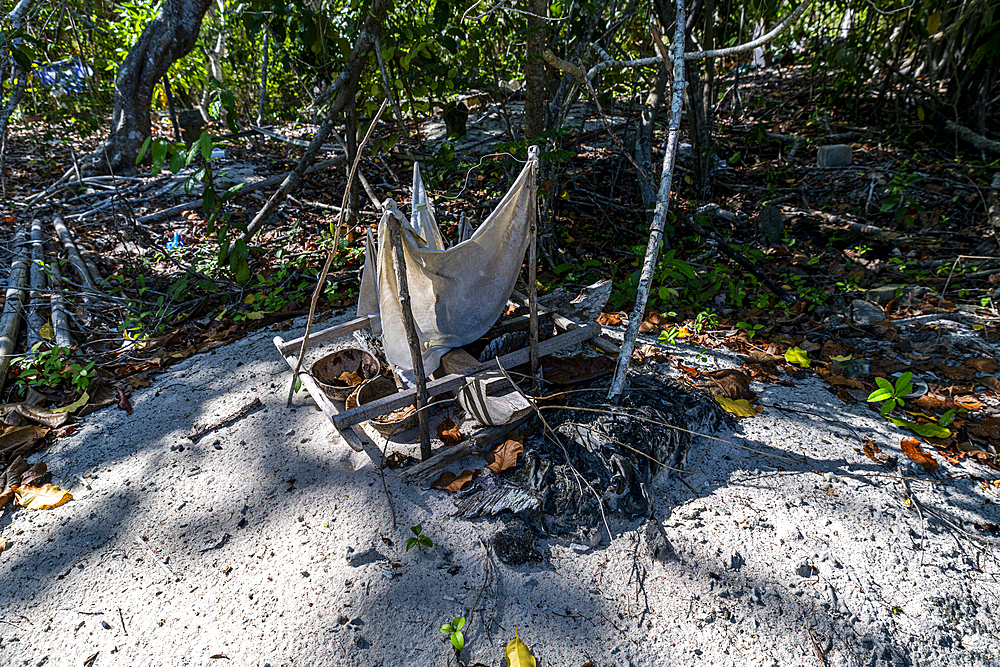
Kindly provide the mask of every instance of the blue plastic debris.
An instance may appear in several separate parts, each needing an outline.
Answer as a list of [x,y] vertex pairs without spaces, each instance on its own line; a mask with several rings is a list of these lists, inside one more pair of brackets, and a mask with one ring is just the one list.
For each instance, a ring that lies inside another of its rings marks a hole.
[[80,93],[87,89],[87,79],[94,75],[94,71],[90,66],[76,58],[71,58],[48,64],[34,62],[34,68],[33,72],[43,86],[50,88],[59,88],[68,93]]

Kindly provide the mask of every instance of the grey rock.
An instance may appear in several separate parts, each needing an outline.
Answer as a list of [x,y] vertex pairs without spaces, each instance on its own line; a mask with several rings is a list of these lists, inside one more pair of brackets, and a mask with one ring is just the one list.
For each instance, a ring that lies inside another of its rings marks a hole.
[[345,558],[349,564],[356,567],[362,565],[378,560],[384,559],[384,556],[377,552],[374,545],[362,550],[356,550],[348,545],[345,552]]
[[365,650],[370,648],[370,642],[360,635],[355,635],[355,644],[357,648],[361,650]]
[[350,625],[361,626],[365,624],[364,620],[360,617],[356,617],[350,621]]
[[911,285],[889,284],[870,289],[865,295],[866,300],[883,305],[893,300],[897,300],[898,304],[903,307],[908,307],[933,293],[931,289],[925,286]]
[[871,324],[885,320],[886,318],[884,311],[881,306],[859,299],[855,299],[851,305],[851,311],[852,319],[858,324],[864,325]]
[[737,552],[732,553],[725,564],[728,569],[734,570],[738,570],[742,568],[745,563],[745,559]]
[[784,222],[783,215],[777,207],[771,205],[767,205],[762,208],[757,217],[757,222],[759,233],[769,245],[774,246],[779,245],[784,229]]
[[794,573],[803,578],[808,578],[812,576],[815,571],[815,568],[809,559],[804,559],[794,566]]
[[665,563],[669,561],[676,560],[677,556],[673,547],[670,543],[660,522],[655,517],[647,520],[643,531],[643,535],[647,550],[650,559],[656,562]]
[[817,154],[817,165],[821,168],[850,166],[852,163],[852,149],[849,145],[843,144],[827,145],[819,147]]

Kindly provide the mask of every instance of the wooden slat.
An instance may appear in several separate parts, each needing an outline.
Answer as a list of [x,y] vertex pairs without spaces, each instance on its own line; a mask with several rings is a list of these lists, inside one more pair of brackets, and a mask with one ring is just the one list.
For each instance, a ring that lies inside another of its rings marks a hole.
[[[368,316],[363,316],[349,321],[338,324],[324,330],[311,334],[309,338],[308,347],[309,347],[341,337],[364,328],[369,325],[370,320]],[[278,352],[284,357],[291,352],[297,352],[302,344],[303,336],[283,343]],[[277,337],[276,341],[281,337]]]
[[[331,418],[335,426],[340,429],[383,415],[413,403],[415,398],[415,390],[410,389],[337,414]],[[438,395],[463,386],[469,382],[471,377],[479,373],[498,368],[497,361],[494,359],[446,376],[428,383],[427,388],[429,396]],[[599,334],[601,330],[599,325],[591,324],[559,335],[539,343],[539,354],[543,355],[555,352],[565,347],[585,341]],[[529,350],[525,348],[500,357],[500,365],[507,369],[529,362]]]
[[[365,451],[377,466],[381,459],[381,452],[360,426],[352,426],[348,429],[342,430],[335,427],[336,431],[351,448],[357,452]],[[331,421],[341,410],[331,401],[308,373],[300,371],[299,378],[305,388],[321,410]],[[279,335],[272,340],[279,351],[290,346]],[[282,355],[290,369],[294,369],[298,358],[294,355]]]

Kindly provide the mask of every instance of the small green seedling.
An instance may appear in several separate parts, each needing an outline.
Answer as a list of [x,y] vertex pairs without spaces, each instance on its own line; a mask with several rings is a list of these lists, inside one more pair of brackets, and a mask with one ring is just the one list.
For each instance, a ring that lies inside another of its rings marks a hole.
[[752,340],[756,334],[759,330],[764,328],[764,325],[760,324],[750,324],[750,323],[741,321],[736,324],[736,328],[744,329],[747,333],[749,340]]
[[904,402],[904,397],[913,392],[912,372],[905,372],[897,379],[894,385],[884,378],[875,377],[879,388],[872,392],[867,399],[868,402],[883,402],[880,411],[880,415],[887,416],[897,405],[902,406]]
[[464,617],[459,616],[454,618],[452,622],[442,625],[439,632],[450,634],[450,639],[452,644],[457,652],[461,652],[464,648],[464,637],[462,630],[467,620]]
[[427,536],[422,534],[422,525],[415,525],[410,528],[414,535],[414,536],[407,539],[406,546],[406,551],[408,551],[415,546],[423,546],[429,548],[433,546],[432,540]]

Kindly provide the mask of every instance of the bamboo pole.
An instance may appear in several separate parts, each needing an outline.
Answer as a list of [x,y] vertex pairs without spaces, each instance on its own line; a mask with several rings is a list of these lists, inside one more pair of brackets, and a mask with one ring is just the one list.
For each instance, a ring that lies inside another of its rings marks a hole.
[[629,365],[641,322],[643,318],[663,233],[669,203],[672,179],[678,145],[686,84],[684,50],[685,39],[684,28],[684,0],[676,0],[675,33],[673,48],[673,93],[667,143],[655,211],[651,225],[650,235],[638,286],[636,300],[623,341],[615,373],[608,395],[609,401],[618,402],[625,389]]
[[68,258],[84,288],[82,296],[86,313],[84,317],[86,326],[89,319],[89,311],[95,302],[94,296],[98,290],[73,240],[72,235],[61,216],[55,215],[53,219],[53,225],[67,253]]
[[419,339],[411,308],[406,271],[406,266],[401,236],[400,221],[392,211],[386,211],[385,217],[392,253],[393,270],[395,274],[406,336],[410,349],[417,389],[416,406],[418,413],[420,436],[421,460],[425,461],[431,457],[431,448],[429,436],[429,425],[427,413],[424,409],[428,402],[427,380],[422,358]]
[[540,392],[542,385],[542,379],[539,357],[538,345],[539,341],[539,324],[537,294],[537,223],[538,217],[537,188],[539,149],[537,145],[529,147],[528,159],[534,163],[534,171],[530,190],[529,203],[530,239],[528,269],[528,279],[530,366],[530,370],[535,389]]
[[28,279],[28,255],[24,251],[23,246],[27,237],[26,229],[22,226],[15,234],[12,245],[14,257],[5,294],[5,300],[3,310],[0,316],[0,392],[2,390],[6,380],[11,358],[14,352],[17,341],[24,303],[24,293],[27,287]]
[[[51,287],[50,306],[51,319],[55,334],[56,345],[69,349],[72,345],[72,338],[69,327],[69,320],[67,312],[63,283],[57,260],[53,257],[49,264],[50,272],[50,283]],[[50,250],[46,243],[46,251]]]
[[32,221],[31,230],[30,303],[27,319],[27,347],[29,351],[41,338],[40,330],[44,326],[45,321],[40,312],[47,287],[47,277],[43,269],[44,253],[44,242],[42,236],[43,231],[41,219],[36,218]]

